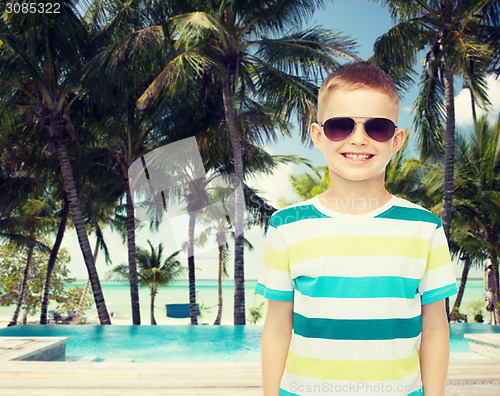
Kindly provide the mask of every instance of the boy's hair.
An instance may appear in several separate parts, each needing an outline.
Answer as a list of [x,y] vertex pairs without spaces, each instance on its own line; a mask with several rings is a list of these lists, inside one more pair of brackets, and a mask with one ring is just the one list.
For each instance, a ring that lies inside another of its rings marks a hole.
[[399,97],[397,88],[392,78],[379,67],[367,62],[356,62],[344,65],[332,73],[323,83],[319,91],[318,98],[318,121],[322,115],[322,106],[331,92],[336,89],[341,89],[349,91],[365,88],[376,90],[386,94],[399,104]]

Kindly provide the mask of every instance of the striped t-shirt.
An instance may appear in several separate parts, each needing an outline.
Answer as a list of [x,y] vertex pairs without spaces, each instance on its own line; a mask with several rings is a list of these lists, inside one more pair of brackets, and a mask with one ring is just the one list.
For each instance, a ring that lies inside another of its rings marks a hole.
[[392,195],[389,202],[374,211],[359,215],[350,215],[332,211],[321,204],[317,197],[279,210],[271,216],[266,242],[262,270],[255,292],[268,299],[294,302],[292,338],[281,383],[280,395],[354,394],[361,395],[423,395],[418,356],[422,329],[421,306],[456,294],[457,287],[441,219],[422,207]]

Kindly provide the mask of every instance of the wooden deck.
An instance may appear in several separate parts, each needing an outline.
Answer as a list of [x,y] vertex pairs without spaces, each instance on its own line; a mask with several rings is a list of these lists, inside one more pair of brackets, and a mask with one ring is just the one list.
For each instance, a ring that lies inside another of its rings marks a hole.
[[[68,395],[72,396],[83,395],[151,395],[230,396],[262,395],[260,371],[260,364],[256,363],[121,363],[95,362],[29,362],[5,361],[0,363],[0,395]],[[464,359],[451,361],[448,378],[451,391],[446,396],[473,396],[500,395],[500,388],[483,385],[487,383],[500,382],[500,359]]]

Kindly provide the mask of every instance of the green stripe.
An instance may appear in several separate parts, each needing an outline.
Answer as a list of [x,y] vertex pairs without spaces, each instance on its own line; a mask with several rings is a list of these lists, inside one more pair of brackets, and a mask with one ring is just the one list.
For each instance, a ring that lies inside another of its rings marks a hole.
[[308,219],[329,218],[330,217],[320,212],[312,205],[299,205],[294,207],[286,208],[282,209],[272,215],[270,219],[270,225],[276,228],[282,225],[293,223],[297,221]]
[[436,225],[436,228],[440,228],[442,226],[442,222],[440,218],[428,211],[422,209],[397,206],[394,206],[386,211],[374,217],[375,218],[393,219],[398,220],[418,221],[432,223]]
[[272,300],[294,302],[294,291],[287,291],[271,289],[260,283],[257,283],[255,290],[255,294],[262,295],[264,298]]
[[294,313],[293,322],[293,329],[294,333],[307,338],[316,338],[338,340],[388,340],[398,338],[403,338],[403,339],[416,337],[421,333],[422,323],[420,315],[412,318],[372,319],[338,319],[308,318],[297,313]]
[[417,279],[392,276],[341,277],[329,276],[320,276],[314,277],[300,276],[295,279],[296,289],[303,295],[308,297],[337,298],[397,298],[414,299],[418,291],[418,287],[421,280]]

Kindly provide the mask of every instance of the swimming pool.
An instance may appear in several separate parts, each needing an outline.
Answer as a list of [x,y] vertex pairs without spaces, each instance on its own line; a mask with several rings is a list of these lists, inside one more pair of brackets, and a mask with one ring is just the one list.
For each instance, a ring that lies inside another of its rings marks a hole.
[[495,333],[500,334],[500,326],[495,326],[487,325],[480,323],[450,323],[450,353],[469,353],[469,340],[463,336],[465,334],[482,334]]
[[66,360],[75,360],[83,357],[98,361],[159,362],[251,362],[260,361],[260,343],[262,326],[191,326],[187,325],[171,326],[110,326],[88,325],[19,325],[0,330],[0,336],[47,336],[70,337],[66,345]]
[[[144,326],[122,326],[76,325],[18,325],[0,330],[0,336],[66,336],[70,337],[67,343],[66,360],[77,360],[81,358],[97,361],[162,362],[260,362],[260,347],[262,326]],[[462,336],[467,333],[500,333],[500,326],[490,326],[478,323],[452,323],[450,327],[451,353],[469,353],[469,341]]]

